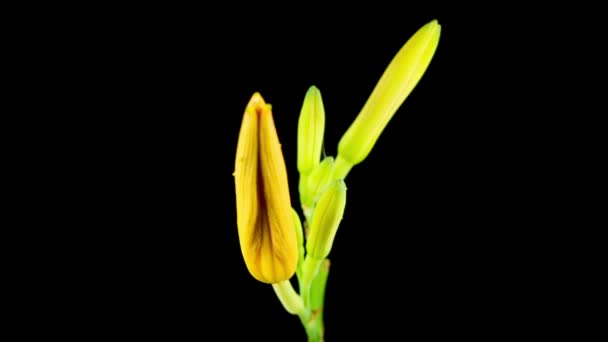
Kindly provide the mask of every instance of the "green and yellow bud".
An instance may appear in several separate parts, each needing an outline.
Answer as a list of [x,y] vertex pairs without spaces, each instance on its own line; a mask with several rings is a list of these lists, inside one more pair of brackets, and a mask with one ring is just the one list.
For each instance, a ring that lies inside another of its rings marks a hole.
[[346,186],[343,180],[339,180],[332,183],[321,196],[316,206],[312,219],[311,228],[306,247],[309,257],[313,258],[320,261],[327,257],[333,245],[334,239],[344,212],[346,201]]
[[298,259],[298,247],[291,206],[286,168],[274,122],[270,105],[265,103],[259,93],[255,93],[247,105],[243,118],[238,141],[234,174],[235,182],[238,232],[241,250],[246,266],[253,277],[262,282],[274,284],[291,278],[295,272]]
[[302,174],[306,174],[310,173],[320,160],[323,143],[323,139],[325,124],[325,112],[320,91],[315,86],[311,86],[307,91],[300,114],[298,124],[297,164],[298,171]]
[[341,139],[338,146],[338,155],[336,159],[336,168],[335,179],[344,178],[353,166],[361,162],[366,158],[389,121],[419,81],[430,63],[438,45],[441,29],[436,19],[422,27],[409,39],[392,60],[380,79],[358,116]]

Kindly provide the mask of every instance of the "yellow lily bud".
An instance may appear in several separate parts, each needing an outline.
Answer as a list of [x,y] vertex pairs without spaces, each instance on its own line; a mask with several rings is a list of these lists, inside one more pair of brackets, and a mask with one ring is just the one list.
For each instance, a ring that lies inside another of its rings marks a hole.
[[310,234],[307,243],[306,247],[309,256],[317,260],[322,260],[327,257],[332,247],[335,236],[344,212],[346,201],[346,186],[343,180],[338,180],[331,185],[320,197],[313,215]]
[[298,250],[296,233],[292,213],[285,162],[274,123],[270,105],[266,104],[259,93],[254,93],[246,108],[239,135],[234,172],[235,182],[238,232],[242,254],[249,272],[259,281],[274,284],[291,278],[295,272],[298,259]]
[[323,142],[323,138],[325,123],[325,113],[322,100],[321,93],[315,86],[311,86],[305,96],[298,123],[298,142],[297,165],[298,171],[302,174],[309,174],[315,166],[319,163]]
[[341,139],[338,146],[338,155],[336,161],[336,172],[334,179],[344,178],[351,168],[365,159],[375,144],[379,136],[395,113],[416,85],[426,70],[436,50],[439,40],[441,28],[436,19],[422,27],[411,37],[395,56],[383,74],[358,116]]

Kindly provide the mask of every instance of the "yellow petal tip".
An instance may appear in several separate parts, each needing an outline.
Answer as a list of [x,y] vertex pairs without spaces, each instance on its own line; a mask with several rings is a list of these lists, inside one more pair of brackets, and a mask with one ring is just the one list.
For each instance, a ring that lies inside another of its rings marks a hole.
[[247,105],[246,110],[255,113],[261,113],[263,109],[265,109],[267,105],[259,92],[255,92],[252,96],[250,100]]

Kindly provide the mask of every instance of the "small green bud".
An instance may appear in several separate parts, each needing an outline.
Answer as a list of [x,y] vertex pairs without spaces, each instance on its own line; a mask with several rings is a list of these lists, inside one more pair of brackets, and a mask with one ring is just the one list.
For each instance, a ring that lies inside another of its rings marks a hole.
[[306,247],[309,256],[317,260],[322,260],[327,257],[332,247],[335,236],[344,212],[346,201],[346,186],[343,180],[338,180],[328,187],[326,191],[321,196],[316,206],[312,219],[311,230]]
[[298,123],[297,167],[300,174],[306,174],[310,173],[320,160],[323,143],[323,139],[325,124],[325,112],[320,91],[315,86],[311,86],[305,96]]
[[302,202],[306,208],[313,208],[315,203],[319,197],[332,180],[332,173],[334,161],[334,157],[325,157],[323,161],[314,168],[310,174],[302,179],[303,185],[300,189]]
[[296,235],[298,246],[303,246],[303,231],[300,218],[298,214],[295,209],[292,208],[292,214],[294,221],[294,226],[296,231]]
[[435,19],[422,27],[409,39],[392,60],[383,74],[358,116],[340,140],[338,147],[337,164],[334,180],[344,178],[353,166],[361,162],[366,158],[389,121],[419,81],[426,70],[432,59],[439,42],[441,27]]
[[294,226],[296,230],[296,235],[298,247],[298,259],[297,263],[296,274],[299,280],[303,276],[302,271],[302,265],[304,261],[305,254],[304,243],[303,230],[300,218],[296,210],[292,208],[292,214],[294,221]]

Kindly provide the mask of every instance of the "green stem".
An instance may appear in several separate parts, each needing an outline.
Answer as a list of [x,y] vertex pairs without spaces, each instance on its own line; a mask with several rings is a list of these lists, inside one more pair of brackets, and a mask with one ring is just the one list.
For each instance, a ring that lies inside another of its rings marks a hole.
[[[323,304],[324,300],[326,283],[329,269],[329,260],[315,260],[308,256],[302,258],[303,253],[300,252],[300,256],[297,275],[298,286],[303,306],[306,308],[298,315],[307,335],[309,342],[324,342]],[[310,204],[310,199],[303,195],[304,186],[308,180],[308,175],[301,175],[300,182],[300,196],[305,219],[305,227],[310,227],[310,224],[314,210],[314,202]],[[347,167],[346,174],[351,169]],[[306,240],[309,234],[305,234]],[[304,244],[299,247],[303,248]]]
[[301,290],[302,300],[306,309],[307,315],[299,315],[300,319],[308,336],[308,341],[319,342],[325,341],[324,340],[323,305],[324,301],[326,284],[329,270],[329,260],[318,261],[311,258],[307,257],[304,263],[303,271],[304,275]]
[[272,285],[272,286],[279,300],[288,313],[292,314],[303,315],[309,310],[304,304],[302,298],[296,293],[291,284],[289,280],[285,280],[278,283]]
[[305,314],[299,315],[299,317],[305,330],[308,337],[308,342],[320,342],[324,341],[324,327],[323,320],[322,309],[316,312],[307,311],[308,315]]
[[312,307],[311,306],[311,294],[312,290],[313,282],[322,264],[323,260],[317,260],[313,258],[308,254],[305,258],[303,265],[303,281],[301,284],[300,292],[303,300],[304,305],[308,308]]
[[335,161],[333,168],[333,172],[332,177],[333,180],[345,179],[347,175],[350,171],[354,165],[349,161],[345,159],[339,154],[338,154]]

